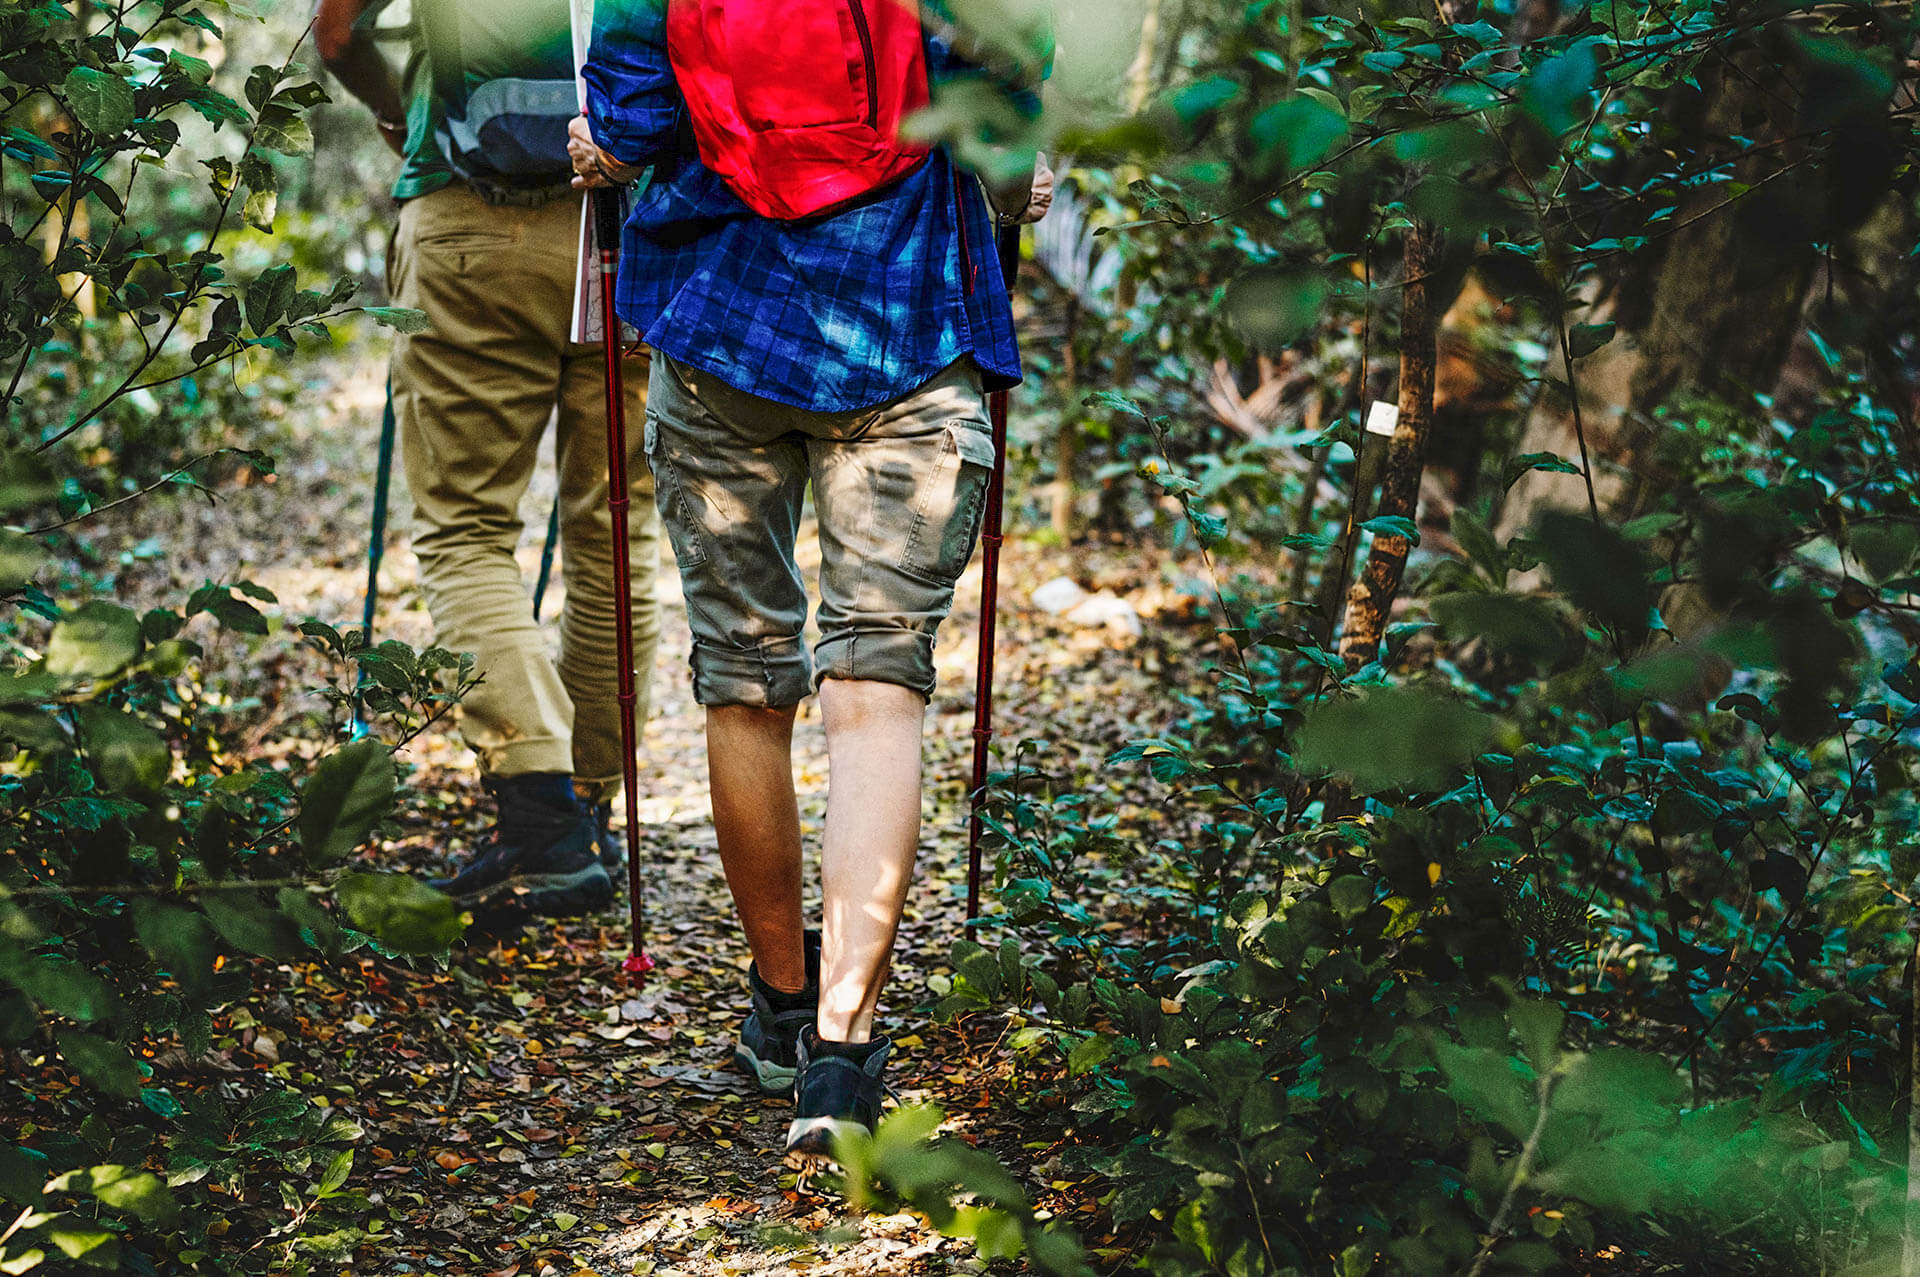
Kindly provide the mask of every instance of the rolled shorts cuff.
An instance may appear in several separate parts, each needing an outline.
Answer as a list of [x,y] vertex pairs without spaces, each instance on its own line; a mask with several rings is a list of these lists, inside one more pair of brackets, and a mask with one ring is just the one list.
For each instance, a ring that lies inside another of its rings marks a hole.
[[888,683],[909,688],[928,699],[936,683],[932,634],[898,629],[851,630],[824,638],[814,648],[815,668],[812,685],[816,692],[821,682],[828,678]]
[[772,638],[747,648],[733,648],[695,640],[690,661],[695,701],[703,706],[746,706],[756,708],[783,708],[797,705],[813,687],[807,653],[797,638]]

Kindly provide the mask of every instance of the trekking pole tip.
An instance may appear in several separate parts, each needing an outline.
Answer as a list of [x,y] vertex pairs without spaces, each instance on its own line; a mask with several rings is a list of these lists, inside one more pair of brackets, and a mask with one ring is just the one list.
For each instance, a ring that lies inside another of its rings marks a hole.
[[648,953],[636,950],[625,959],[622,965],[623,971],[639,980],[655,969],[655,962]]

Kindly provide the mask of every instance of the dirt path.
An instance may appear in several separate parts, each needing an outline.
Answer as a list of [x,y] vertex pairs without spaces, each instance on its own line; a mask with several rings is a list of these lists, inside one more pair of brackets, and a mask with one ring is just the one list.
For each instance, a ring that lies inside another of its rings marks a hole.
[[[661,971],[637,992],[617,970],[627,948],[618,916],[469,936],[442,971],[368,959],[346,969],[287,968],[285,989],[256,1023],[247,1015],[226,1025],[218,1047],[233,1064],[265,1068],[365,1127],[353,1177],[371,1207],[347,1268],[356,1273],[608,1274],[930,1273],[984,1270],[962,1245],[931,1236],[911,1217],[851,1218],[831,1199],[800,1191],[778,1157],[789,1105],[761,1099],[726,1065],[742,1008],[746,954],[733,926],[708,823],[701,724],[686,681],[687,634],[670,560],[661,574],[667,615],[654,675],[654,715],[646,727],[639,853],[645,858]],[[997,1048],[998,1025],[931,1026],[923,1010],[961,927],[967,766],[979,584],[976,562],[939,645],[940,686],[929,716],[923,872],[909,900],[897,965],[880,1020],[901,1047],[893,1077],[906,1100],[936,1099],[953,1115],[949,1127],[1004,1154],[1053,1210],[1092,1211],[1085,1194],[1049,1178],[1046,1148],[1029,1149],[1010,1095],[1012,1064]],[[152,592],[247,576],[275,591],[286,615],[357,623],[379,403],[377,368],[326,386],[339,426],[294,433],[274,482],[241,489],[213,511],[184,501],[150,511],[168,526],[123,529],[170,548],[129,568]],[[1047,736],[1092,759],[1127,735],[1127,709],[1155,687],[1148,646],[1059,627],[1020,605],[1033,585],[1067,566],[1009,543],[1001,654],[1002,739]],[[486,823],[470,756],[449,736],[431,736],[406,751],[412,774],[401,836],[365,853],[368,863],[443,874]],[[397,494],[379,632],[420,644],[429,638],[404,532],[405,496]],[[803,709],[795,760],[805,835],[818,845],[826,768],[817,709]],[[297,727],[314,714],[297,657],[269,670],[260,690],[269,727]],[[541,528],[551,482],[544,471],[528,501],[529,528]],[[538,557],[533,530],[521,554],[530,578]],[[1124,562],[1106,571],[1124,585]]]

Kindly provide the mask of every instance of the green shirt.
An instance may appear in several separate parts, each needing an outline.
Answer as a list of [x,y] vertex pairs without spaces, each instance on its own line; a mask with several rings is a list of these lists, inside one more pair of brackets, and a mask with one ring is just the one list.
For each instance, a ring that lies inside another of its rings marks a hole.
[[392,189],[393,197],[399,202],[424,195],[448,185],[454,178],[436,139],[442,119],[425,50],[416,27],[409,27],[407,63],[402,74],[402,94],[407,106],[407,130],[400,169]]
[[[466,83],[473,84],[498,75],[551,73],[572,64],[572,35],[567,0],[439,0],[451,4],[458,17]],[[444,110],[417,8],[434,0],[413,0],[403,23],[385,24],[405,31],[406,58],[401,74],[401,94],[406,106],[406,133],[401,166],[391,191],[396,200],[405,201],[438,190],[456,179],[441,149]],[[362,20],[371,24],[393,7],[394,0],[382,0]],[[562,156],[556,176],[565,181],[565,162]]]

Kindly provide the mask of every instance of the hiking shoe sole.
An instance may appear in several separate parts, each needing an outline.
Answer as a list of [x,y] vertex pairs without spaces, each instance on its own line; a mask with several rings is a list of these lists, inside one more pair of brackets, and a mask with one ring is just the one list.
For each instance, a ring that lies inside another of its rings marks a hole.
[[868,1128],[857,1120],[822,1116],[793,1119],[789,1125],[786,1144],[785,1162],[790,1170],[811,1171],[838,1165],[835,1149],[837,1140],[843,1135],[868,1134]]
[[792,1096],[798,1068],[759,1058],[741,1041],[736,1041],[732,1060],[738,1068],[752,1077],[761,1093],[769,1097]]
[[[601,864],[594,862],[578,870],[563,874],[524,874],[512,875],[465,893],[448,893],[458,904],[469,907],[485,905],[510,894],[532,911],[550,915],[574,915],[600,912],[611,905],[615,895],[611,877]],[[436,884],[441,891],[447,891],[447,884]]]

